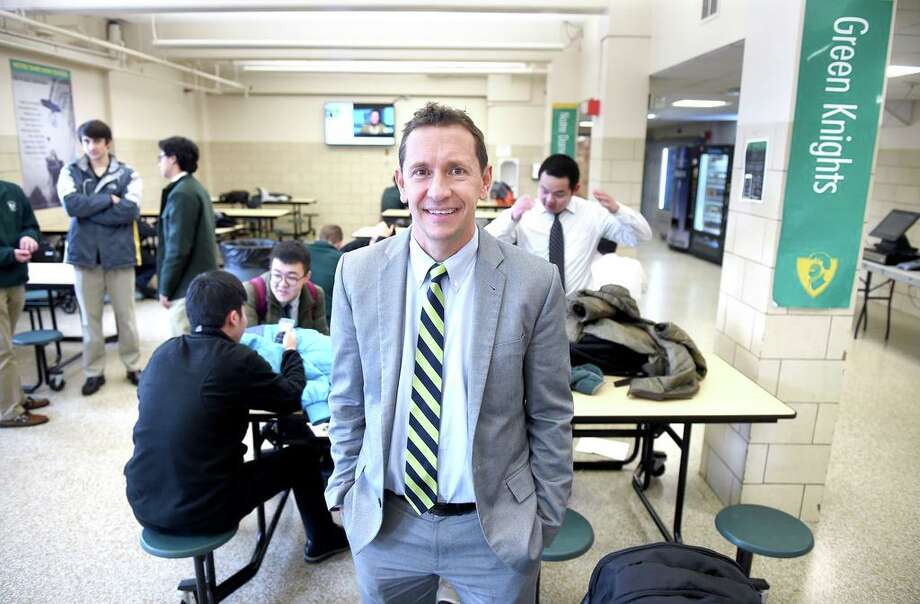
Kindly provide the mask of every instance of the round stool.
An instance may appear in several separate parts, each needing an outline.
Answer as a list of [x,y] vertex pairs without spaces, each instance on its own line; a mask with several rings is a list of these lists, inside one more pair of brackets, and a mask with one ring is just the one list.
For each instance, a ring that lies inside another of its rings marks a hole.
[[[199,604],[215,602],[214,591],[216,587],[216,575],[214,567],[213,551],[230,540],[238,532],[236,528],[226,532],[214,535],[192,536],[169,535],[145,527],[141,532],[140,545],[148,553],[158,557],[171,559],[193,557],[195,569],[195,592],[196,600]],[[185,582],[180,583],[180,589],[193,589],[184,587]]]
[[35,347],[36,362],[38,378],[36,384],[29,386],[23,386],[24,392],[31,393],[38,389],[43,383],[47,383],[52,390],[59,391],[64,388],[65,382],[62,374],[59,369],[51,370],[48,366],[45,351],[47,345],[60,342],[64,336],[60,331],[43,329],[23,332],[12,336],[12,343],[16,346],[31,346]]
[[542,560],[555,562],[570,560],[578,557],[587,552],[593,544],[594,538],[593,530],[589,522],[579,513],[571,509],[567,509],[560,530],[551,544],[543,549]]
[[795,558],[806,554],[813,549],[814,541],[811,530],[800,520],[782,511],[762,505],[740,504],[727,507],[720,511],[715,518],[716,528],[728,541],[737,546],[736,561],[740,564],[746,575],[750,576],[752,560],[754,554],[777,558]]
[[[579,557],[589,550],[593,544],[594,538],[593,530],[590,524],[582,515],[575,511],[567,508],[561,527],[552,543],[544,548],[541,559],[545,561],[557,562],[570,560]],[[536,602],[539,604],[540,597],[540,577],[538,573],[536,592]]]

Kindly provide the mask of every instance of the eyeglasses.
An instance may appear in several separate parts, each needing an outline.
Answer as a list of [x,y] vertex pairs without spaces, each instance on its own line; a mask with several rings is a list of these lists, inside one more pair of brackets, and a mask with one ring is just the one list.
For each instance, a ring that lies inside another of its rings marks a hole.
[[275,283],[283,282],[287,285],[292,285],[303,279],[303,275],[299,275],[295,273],[283,273],[272,271],[270,274],[271,281]]

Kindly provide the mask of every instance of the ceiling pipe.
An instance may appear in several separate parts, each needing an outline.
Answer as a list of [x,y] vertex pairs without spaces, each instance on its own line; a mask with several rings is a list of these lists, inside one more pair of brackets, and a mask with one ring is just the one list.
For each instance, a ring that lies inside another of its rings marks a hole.
[[[222,90],[176,80],[154,76],[120,66],[111,59],[95,59],[87,57],[81,59],[80,54],[85,53],[85,49],[69,45],[41,40],[27,39],[34,44],[29,44],[5,38],[10,33],[0,30],[0,46],[60,59],[67,62],[90,67],[130,74],[138,77],[172,85],[185,89],[199,91],[212,94],[221,94]],[[51,46],[51,48],[44,48],[34,45],[38,43]],[[25,38],[21,34],[18,38]]]
[[83,34],[37,21],[12,12],[0,10],[0,17],[25,24],[29,26],[72,38],[110,50],[140,59],[143,61],[157,64],[215,82],[222,85],[241,90],[246,90],[246,85],[238,82],[219,77],[197,69],[191,68],[144,53]]

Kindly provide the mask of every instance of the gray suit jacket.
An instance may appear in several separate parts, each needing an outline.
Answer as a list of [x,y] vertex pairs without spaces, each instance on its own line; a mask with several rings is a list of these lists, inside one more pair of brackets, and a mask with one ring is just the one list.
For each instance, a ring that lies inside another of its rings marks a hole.
[[[565,299],[557,273],[550,263],[497,240],[481,229],[475,275],[472,371],[468,378],[468,424],[471,436],[474,489],[479,517],[486,540],[500,559],[520,570],[539,558],[544,544],[551,540],[563,520],[573,477],[571,421],[573,416],[568,345],[564,329]],[[331,331],[333,353],[330,436],[335,467],[325,494],[329,508],[340,506],[353,552],[357,552],[375,538],[382,522],[384,473],[391,446],[406,446],[391,442],[405,322],[404,302],[410,230],[388,240],[344,255],[336,272]]]

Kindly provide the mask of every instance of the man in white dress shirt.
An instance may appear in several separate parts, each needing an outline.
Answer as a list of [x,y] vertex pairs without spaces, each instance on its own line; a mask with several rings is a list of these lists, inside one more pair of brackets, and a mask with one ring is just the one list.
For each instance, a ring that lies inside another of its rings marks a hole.
[[600,239],[607,239],[624,245],[633,246],[651,238],[651,230],[647,222],[638,212],[616,202],[611,196],[600,190],[592,191],[597,203],[575,195],[579,190],[580,171],[576,162],[566,155],[556,154],[545,159],[539,170],[538,193],[539,205],[530,196],[521,196],[512,207],[502,213],[486,227],[487,231],[500,240],[516,244],[523,249],[555,264],[559,270],[566,294],[591,287],[591,264]]

